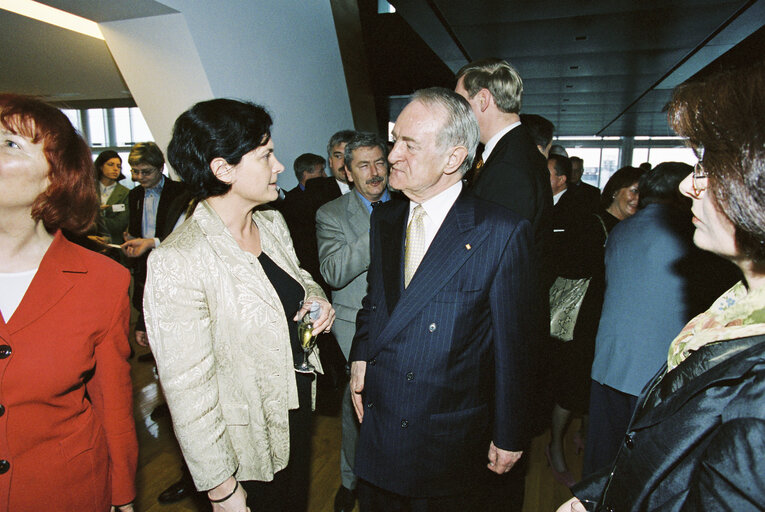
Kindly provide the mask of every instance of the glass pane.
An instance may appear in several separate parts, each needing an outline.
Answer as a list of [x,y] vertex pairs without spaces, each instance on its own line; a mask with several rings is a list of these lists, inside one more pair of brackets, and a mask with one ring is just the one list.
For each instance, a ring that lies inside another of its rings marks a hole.
[[132,145],[130,115],[129,108],[114,108],[112,110],[114,118],[115,128],[115,135],[116,139],[114,142],[116,146],[124,147]]
[[104,115],[103,109],[87,109],[87,115],[89,127],[89,144],[93,147],[102,147],[106,146],[106,133]]
[[653,147],[650,151],[650,163],[654,166],[658,165],[659,163],[672,161],[685,163],[691,165],[695,165],[698,160],[692,149],[686,147],[664,148]]
[[633,151],[632,163],[630,164],[634,167],[639,167],[640,164],[649,161],[649,148],[634,148]]
[[566,148],[569,156],[576,156],[583,159],[583,172],[582,181],[594,186],[598,186],[598,182],[601,148],[591,148],[573,147],[571,148]]
[[154,139],[146,122],[139,108],[135,107],[130,108],[130,113],[132,136],[132,143],[134,144],[140,142],[153,141]]
[[602,152],[599,187],[602,189],[613,173],[615,173],[618,168],[620,157],[620,148],[610,147],[612,148],[603,148]]
[[82,132],[82,128],[81,126],[80,119],[79,110],[67,109],[60,109],[67,117],[73,126],[77,131]]

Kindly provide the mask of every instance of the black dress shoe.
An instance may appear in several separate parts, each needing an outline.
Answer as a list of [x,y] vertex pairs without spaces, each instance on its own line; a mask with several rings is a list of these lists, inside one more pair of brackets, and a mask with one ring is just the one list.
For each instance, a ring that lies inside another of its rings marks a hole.
[[158,497],[158,502],[162,504],[175,503],[195,493],[196,491],[193,482],[185,478],[183,478],[176,482],[160,493]]
[[354,508],[356,501],[356,492],[348,489],[341,485],[336,494],[334,502],[334,512],[351,512]]

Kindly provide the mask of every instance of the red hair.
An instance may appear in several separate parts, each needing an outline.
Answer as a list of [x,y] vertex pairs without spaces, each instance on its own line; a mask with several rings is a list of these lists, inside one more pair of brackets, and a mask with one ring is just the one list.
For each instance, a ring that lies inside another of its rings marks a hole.
[[91,152],[87,144],[72,126],[68,118],[58,109],[30,96],[2,93],[0,97],[0,124],[13,134],[29,138],[34,144],[42,141],[44,154],[49,165],[48,178],[50,183],[46,190],[37,197],[32,206],[31,214],[33,219],[42,221],[49,233],[61,228],[77,233],[84,232],[92,226],[98,213],[99,199],[96,190]]

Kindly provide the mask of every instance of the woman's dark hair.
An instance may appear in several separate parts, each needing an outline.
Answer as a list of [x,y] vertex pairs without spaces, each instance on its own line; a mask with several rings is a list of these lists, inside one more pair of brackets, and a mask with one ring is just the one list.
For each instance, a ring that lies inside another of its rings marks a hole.
[[237,165],[245,154],[260,146],[267,144],[271,137],[270,130],[272,119],[263,107],[253,103],[227,99],[216,99],[198,103],[178,117],[174,126],[172,139],[168,147],[168,161],[190,188],[196,198],[201,199],[225,194],[231,186],[217,179],[210,168],[210,163],[216,158],[222,158],[232,165]]
[[34,201],[31,212],[32,218],[42,222],[50,233],[60,228],[79,233],[86,231],[95,221],[100,203],[96,190],[91,152],[88,146],[71,124],[68,118],[58,109],[30,96],[4,93],[0,95],[0,124],[11,133],[28,138],[34,143],[42,142],[44,154],[49,165],[48,177],[50,184]]
[[610,207],[614,200],[615,196],[620,189],[628,187],[638,182],[645,171],[638,168],[627,166],[618,170],[610,177],[602,191],[601,198],[601,208],[606,209]]
[[694,170],[690,165],[680,162],[664,162],[659,164],[651,170],[644,173],[639,182],[639,202],[641,208],[648,204],[659,203],[682,205],[690,208],[690,201],[687,197],[683,196],[679,189],[680,182]]
[[[121,164],[122,160],[119,154],[115,151],[111,150],[105,150],[98,155],[94,163],[96,180],[99,180],[102,176],[102,169],[104,164],[108,161],[114,158],[119,159]],[[119,181],[125,178],[124,174],[120,172],[120,176],[116,179]]]
[[677,88],[669,105],[669,122],[677,134],[688,138],[688,143],[696,152],[709,178],[706,193],[711,193],[719,209],[734,224],[737,247],[741,255],[759,264],[765,263],[765,63],[759,62],[747,67],[714,75],[701,82],[690,83]]

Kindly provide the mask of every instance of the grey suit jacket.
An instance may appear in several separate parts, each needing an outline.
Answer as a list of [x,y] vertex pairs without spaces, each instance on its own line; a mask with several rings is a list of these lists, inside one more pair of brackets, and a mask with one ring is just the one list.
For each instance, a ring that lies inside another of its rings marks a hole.
[[[370,259],[369,237],[370,215],[356,191],[352,191],[327,203],[318,210],[316,216],[316,233],[318,245],[320,272],[332,289],[332,300],[337,319],[355,324],[356,316],[367,290],[367,271]],[[354,333],[342,328],[342,323],[336,323],[333,327],[333,332],[345,356],[348,356]]]
[[[210,489],[234,474],[238,480],[272,481],[274,473],[286,467],[290,451],[288,409],[298,408],[298,397],[286,315],[278,295],[255,256],[242,250],[214,210],[203,200],[191,216],[150,254],[144,302],[148,338],[157,363],[160,381],[171,413],[174,429],[186,461],[198,490]],[[306,297],[324,297],[323,291],[298,264],[286,224],[279,212],[269,210],[252,213],[259,230],[263,250],[282,269],[304,287]],[[309,360],[322,371],[315,349]]]

